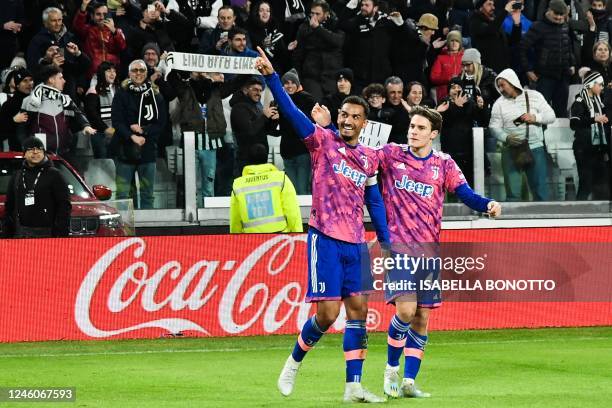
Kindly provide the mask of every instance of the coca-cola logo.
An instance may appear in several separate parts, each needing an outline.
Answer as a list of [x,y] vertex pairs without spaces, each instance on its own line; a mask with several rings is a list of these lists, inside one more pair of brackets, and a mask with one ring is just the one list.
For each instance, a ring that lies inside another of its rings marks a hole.
[[[297,330],[299,330],[310,314],[311,305],[303,302],[305,294],[301,283],[289,281],[273,294],[269,284],[285,270],[294,257],[297,245],[306,242],[306,235],[297,235],[277,235],[264,242],[250,253],[239,263],[234,260],[200,260],[186,267],[178,260],[169,260],[153,272],[143,259],[147,248],[146,240],[139,238],[129,238],[118,243],[103,254],[91,268],[83,280],[77,293],[74,311],[75,322],[80,330],[88,336],[98,338],[108,337],[142,329],[157,328],[173,333],[190,330],[210,336],[211,330],[194,318],[177,317],[180,312],[200,310],[206,306],[217,307],[218,323],[224,332],[230,334],[241,334],[261,320],[264,332],[274,333],[294,316]],[[105,313],[117,316],[130,307],[140,307],[140,315],[155,317],[123,327],[105,328],[98,327],[92,318],[92,305],[95,298],[104,298]],[[263,269],[268,279],[262,279],[245,290],[241,289],[256,266],[259,270]],[[218,283],[212,283],[215,274],[233,271],[224,288]],[[117,266],[118,258],[131,257],[127,266]],[[219,290],[224,292],[217,304],[213,306],[211,299],[217,299]],[[99,293],[102,286],[109,288],[107,293]]]

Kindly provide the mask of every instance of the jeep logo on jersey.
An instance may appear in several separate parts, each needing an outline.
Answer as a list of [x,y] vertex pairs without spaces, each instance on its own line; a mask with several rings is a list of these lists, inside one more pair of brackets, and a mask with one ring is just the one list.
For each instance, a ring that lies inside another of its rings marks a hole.
[[401,181],[395,179],[395,187],[400,190],[404,189],[408,192],[412,192],[417,194],[423,197],[429,197],[433,195],[434,188],[432,185],[426,184],[409,179],[408,176],[404,175]]
[[334,173],[340,174],[347,178],[351,180],[359,187],[364,186],[367,176],[363,173],[356,170],[347,165],[345,160],[342,160],[339,165],[334,163],[333,167]]

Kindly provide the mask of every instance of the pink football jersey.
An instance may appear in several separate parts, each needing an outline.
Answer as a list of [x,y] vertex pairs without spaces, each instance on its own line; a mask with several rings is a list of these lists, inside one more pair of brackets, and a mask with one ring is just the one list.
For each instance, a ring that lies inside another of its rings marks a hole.
[[411,153],[408,146],[390,143],[377,151],[380,162],[383,194],[391,242],[395,244],[416,242],[431,243],[439,241],[445,191],[454,192],[458,187],[466,182],[464,175],[454,161],[449,155],[435,150],[426,158],[419,158]]
[[310,152],[312,164],[312,207],[309,224],[323,233],[331,237],[345,242],[358,243],[365,242],[365,232],[363,224],[363,213],[365,185],[374,183],[378,165],[378,159],[375,151],[363,145],[352,146],[345,143],[343,139],[332,130],[325,129],[317,125],[313,134],[303,140]]

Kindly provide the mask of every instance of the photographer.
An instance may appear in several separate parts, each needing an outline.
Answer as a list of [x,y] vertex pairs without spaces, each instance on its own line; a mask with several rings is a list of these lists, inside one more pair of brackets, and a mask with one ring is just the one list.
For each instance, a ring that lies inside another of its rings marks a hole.
[[549,200],[547,180],[547,159],[543,142],[544,138],[542,125],[552,124],[556,120],[554,112],[541,94],[534,90],[524,90],[515,72],[510,69],[506,69],[496,77],[495,84],[501,95],[493,105],[489,127],[490,132],[504,145],[502,149],[502,160],[506,189],[506,201],[519,201],[521,197],[522,172],[525,171],[533,198],[537,201],[545,201]]
[[87,19],[88,15],[87,11],[92,0],[82,0],[80,10],[75,16],[73,22],[73,29],[77,35],[81,38],[84,51],[91,58],[92,62],[87,73],[87,79],[91,78],[96,72],[99,66],[104,60],[120,66],[120,54],[127,46],[125,37],[121,29],[115,27],[114,21],[110,14],[107,6],[103,3],[93,3],[89,16],[92,25],[87,23]]

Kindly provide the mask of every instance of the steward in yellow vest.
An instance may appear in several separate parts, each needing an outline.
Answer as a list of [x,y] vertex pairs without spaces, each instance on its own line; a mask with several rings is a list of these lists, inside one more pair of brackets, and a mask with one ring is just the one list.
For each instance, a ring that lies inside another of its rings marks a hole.
[[280,171],[271,163],[244,166],[242,177],[234,179],[230,210],[230,233],[265,233],[288,232],[303,232],[302,220],[295,189],[291,181],[284,172]]

